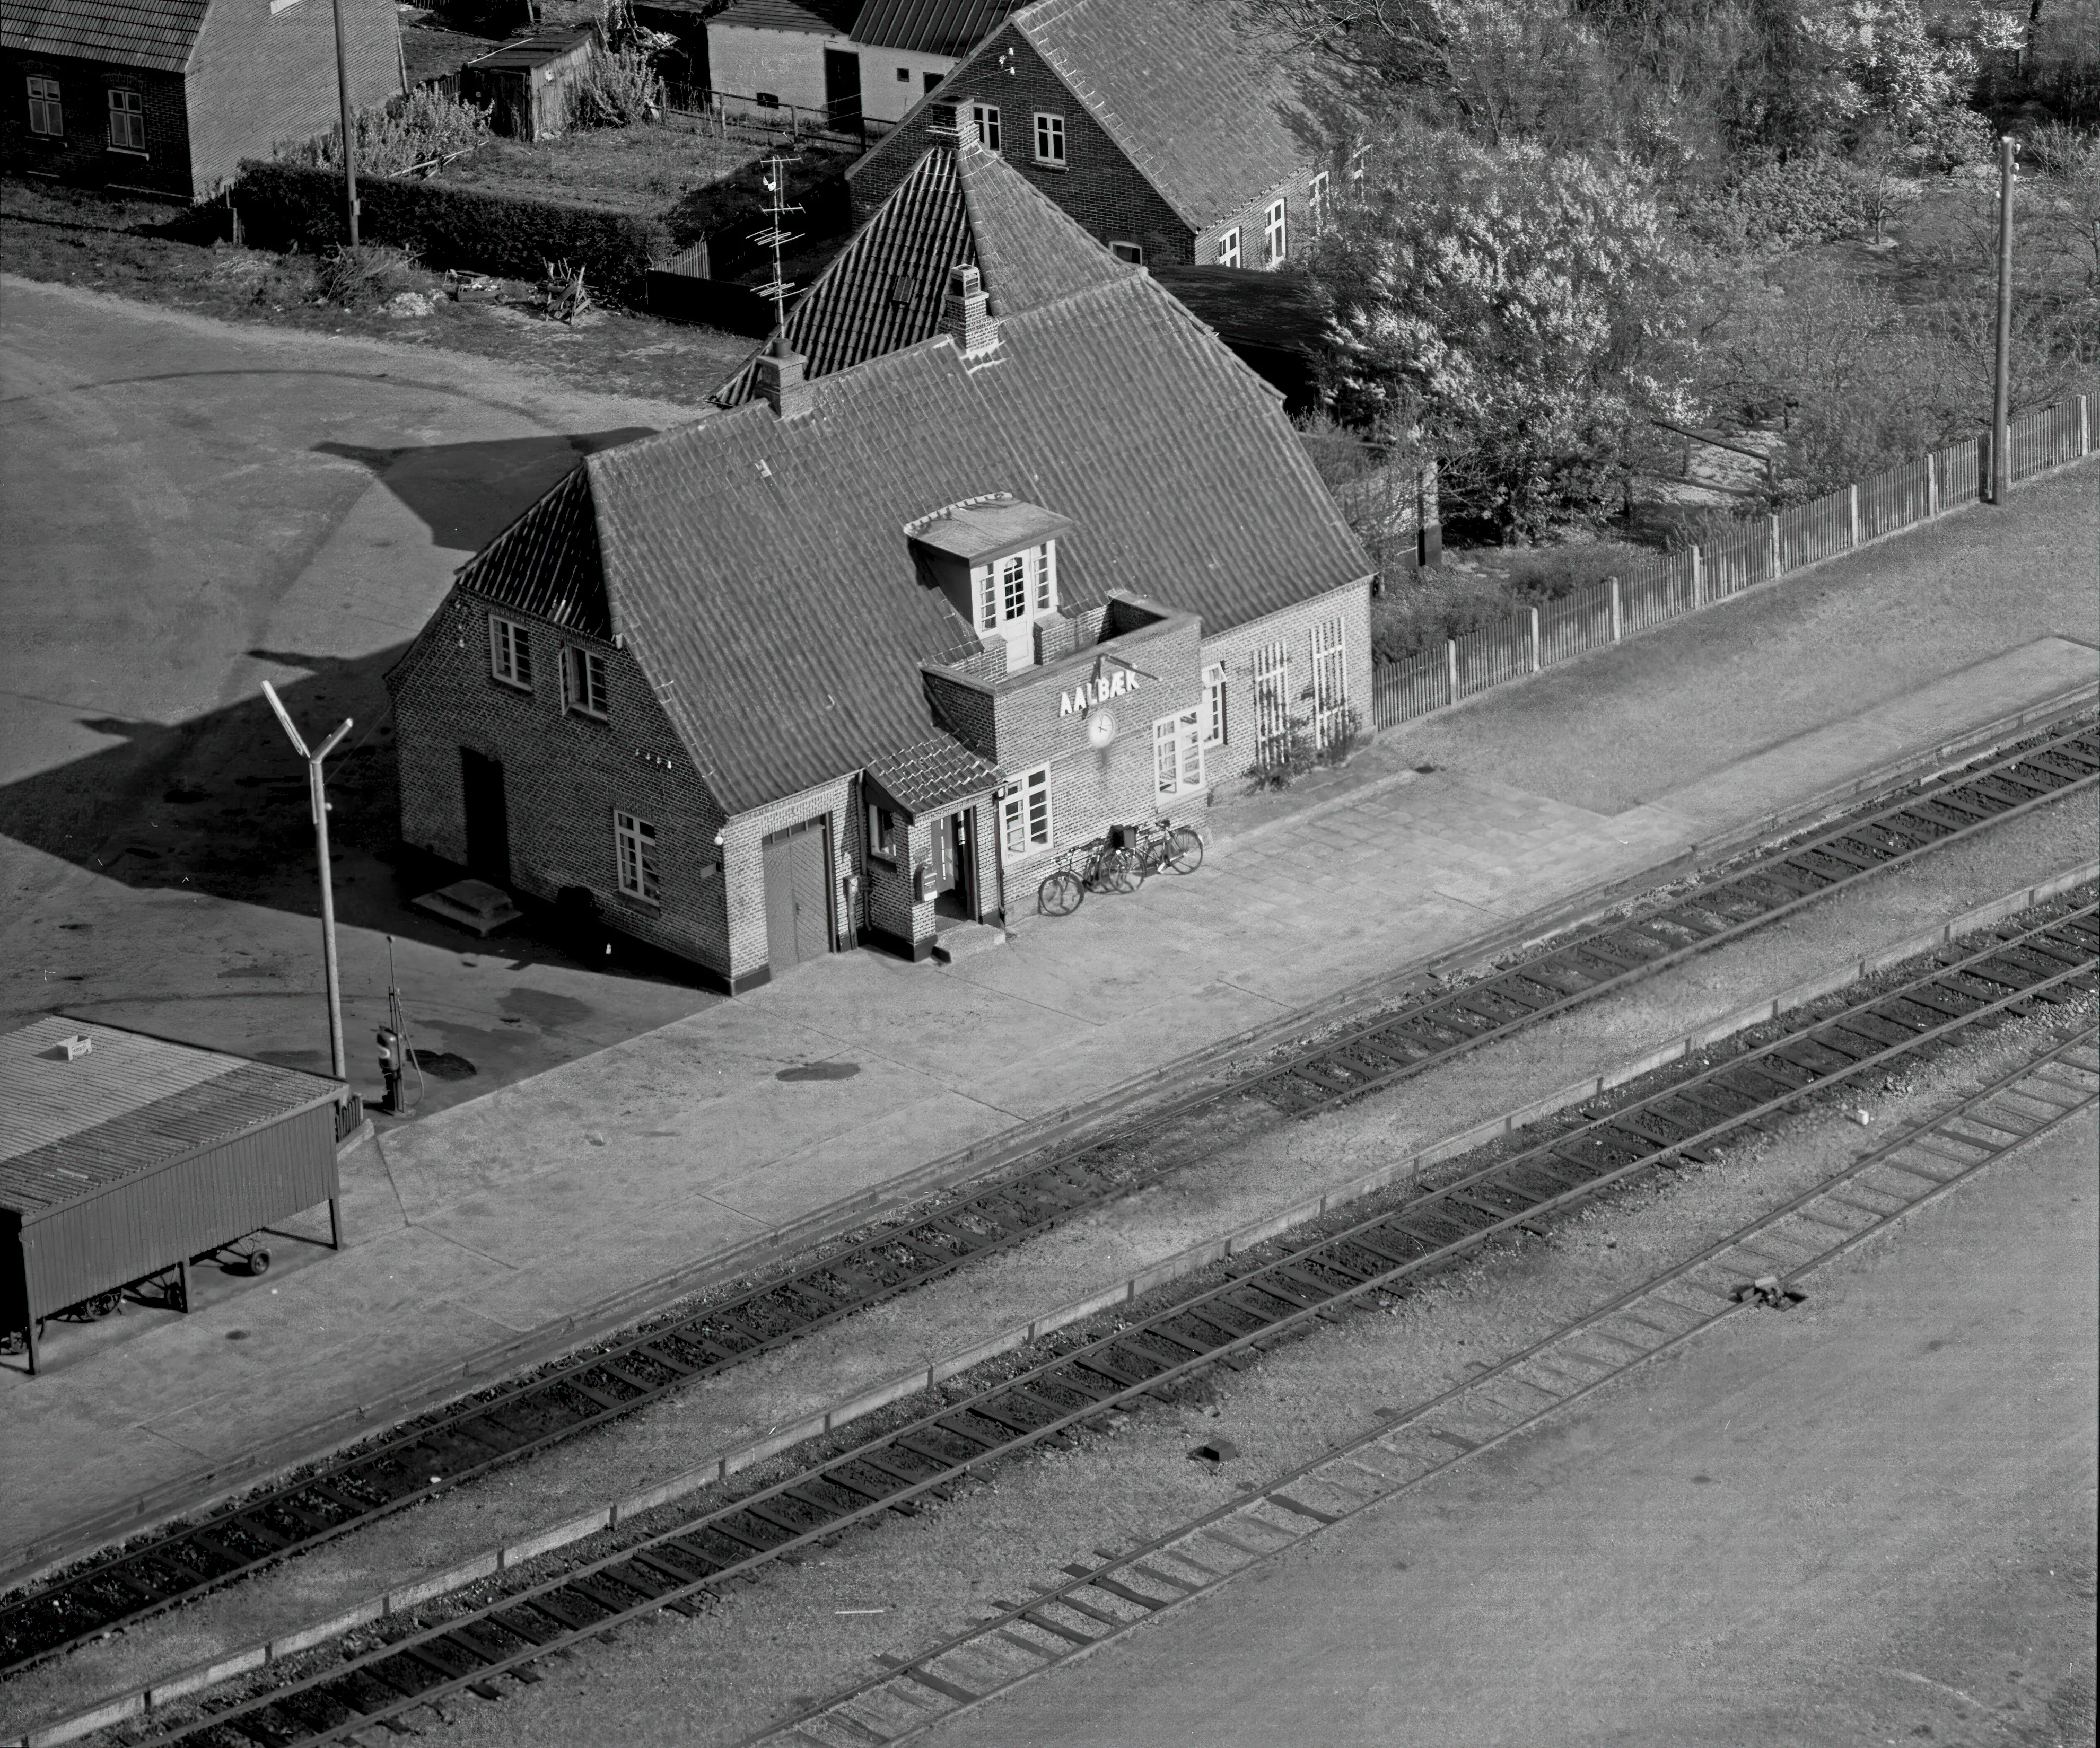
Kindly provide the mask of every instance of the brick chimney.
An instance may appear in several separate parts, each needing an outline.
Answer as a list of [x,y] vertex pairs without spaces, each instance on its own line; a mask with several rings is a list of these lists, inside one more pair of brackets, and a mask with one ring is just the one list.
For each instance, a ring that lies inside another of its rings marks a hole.
[[942,306],[942,328],[967,359],[984,356],[996,350],[999,341],[999,324],[990,311],[988,297],[982,286],[980,272],[975,266],[959,265],[953,269]]
[[776,336],[756,360],[757,389],[778,417],[786,420],[805,416],[814,408],[814,389],[803,377],[805,359],[791,348],[782,337]]

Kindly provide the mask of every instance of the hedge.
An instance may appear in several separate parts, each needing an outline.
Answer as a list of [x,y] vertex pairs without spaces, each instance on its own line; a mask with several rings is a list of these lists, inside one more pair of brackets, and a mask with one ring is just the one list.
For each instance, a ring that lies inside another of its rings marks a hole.
[[[537,280],[546,262],[564,260],[585,269],[589,282],[604,296],[642,298],[650,263],[673,253],[669,233],[658,219],[579,205],[450,187],[439,182],[360,178],[360,240],[412,249],[423,265]],[[337,172],[281,163],[252,161],[244,165],[232,195],[247,240],[256,246],[316,249],[346,240],[342,178]]]

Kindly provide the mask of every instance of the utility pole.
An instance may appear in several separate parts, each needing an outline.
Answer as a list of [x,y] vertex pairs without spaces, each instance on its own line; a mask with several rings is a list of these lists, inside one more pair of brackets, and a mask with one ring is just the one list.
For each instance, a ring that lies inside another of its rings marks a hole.
[[316,834],[323,931],[323,946],[332,1067],[335,1078],[347,1081],[346,1054],[342,1020],[340,977],[337,951],[329,844],[323,762],[353,726],[353,719],[346,719],[318,748],[310,751],[270,682],[262,682],[263,692],[295,751],[308,765],[310,802]]
[[2013,206],[2017,143],[2007,135],[2000,139],[2001,199],[2000,202],[1994,407],[1990,445],[1991,503],[2004,505],[2009,483],[2010,367],[2012,300]]
[[349,243],[352,249],[360,246],[359,205],[356,186],[355,125],[351,103],[342,0],[332,0]]

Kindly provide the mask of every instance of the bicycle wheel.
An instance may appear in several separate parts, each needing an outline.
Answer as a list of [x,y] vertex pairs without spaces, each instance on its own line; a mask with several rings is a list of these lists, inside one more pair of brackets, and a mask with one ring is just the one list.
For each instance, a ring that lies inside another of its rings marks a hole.
[[1136,892],[1143,880],[1143,868],[1136,852],[1127,848],[1111,852],[1105,860],[1101,883],[1104,890],[1119,894]]
[[1083,899],[1085,888],[1077,876],[1069,870],[1060,869],[1045,878],[1039,888],[1039,906],[1043,914],[1060,917],[1070,914],[1079,908]]
[[1204,843],[1200,834],[1193,827],[1184,826],[1175,830],[1167,852],[1167,865],[1178,874],[1193,874],[1202,865],[1204,854]]

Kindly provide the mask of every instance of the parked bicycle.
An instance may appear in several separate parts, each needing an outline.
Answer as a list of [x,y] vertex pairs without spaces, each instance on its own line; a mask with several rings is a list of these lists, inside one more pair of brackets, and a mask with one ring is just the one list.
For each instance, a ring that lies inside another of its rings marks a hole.
[[1136,871],[1140,881],[1163,869],[1180,874],[1193,874],[1202,865],[1205,846],[1200,833],[1193,826],[1170,827],[1161,821],[1126,829],[1127,847],[1136,859]]
[[1107,835],[1065,852],[1039,888],[1039,906],[1043,914],[1062,917],[1076,911],[1088,890],[1125,893],[1133,892],[1148,876],[1163,869],[1180,874],[1193,873],[1201,865],[1204,852],[1202,836],[1192,826],[1171,828],[1157,821],[1149,825],[1113,828]]

